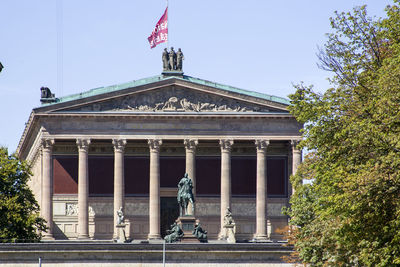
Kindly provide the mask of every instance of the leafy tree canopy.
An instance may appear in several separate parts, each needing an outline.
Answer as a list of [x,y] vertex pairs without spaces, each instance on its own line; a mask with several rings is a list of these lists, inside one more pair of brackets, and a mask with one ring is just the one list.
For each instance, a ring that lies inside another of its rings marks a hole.
[[[309,152],[295,175],[290,179],[296,190],[291,200],[291,207],[285,211],[291,218],[290,224],[293,228],[290,237],[295,243],[297,256],[304,262],[316,266],[391,266],[400,265],[400,17],[399,0],[394,0],[393,5],[386,7],[386,17],[378,19],[368,17],[365,6],[354,8],[352,12],[335,14],[331,21],[333,32],[327,35],[328,40],[319,53],[320,67],[334,74],[330,80],[332,87],[324,93],[314,92],[313,87],[302,84],[296,85],[296,92],[290,96],[292,104],[291,112],[300,122],[304,123],[303,140],[299,145]],[[309,178],[313,183],[302,183]]]
[[40,231],[46,231],[45,220],[39,217],[39,207],[32,192],[27,185],[30,175],[29,167],[26,162],[22,162],[14,155],[8,155],[7,149],[0,147],[0,234],[0,242],[30,242],[39,241],[41,237]]

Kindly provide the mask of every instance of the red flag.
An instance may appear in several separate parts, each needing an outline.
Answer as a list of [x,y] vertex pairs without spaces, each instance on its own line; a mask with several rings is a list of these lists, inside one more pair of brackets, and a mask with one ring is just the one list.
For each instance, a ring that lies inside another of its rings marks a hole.
[[161,43],[169,41],[168,40],[168,7],[167,7],[164,13],[156,25],[152,33],[148,38],[151,48],[153,48],[157,45]]

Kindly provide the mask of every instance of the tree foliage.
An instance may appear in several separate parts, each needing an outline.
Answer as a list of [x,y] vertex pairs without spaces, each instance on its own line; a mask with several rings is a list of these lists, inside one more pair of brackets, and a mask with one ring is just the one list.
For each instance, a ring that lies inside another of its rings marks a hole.
[[46,231],[45,220],[39,217],[39,207],[32,192],[29,188],[27,184],[30,177],[30,171],[27,163],[19,160],[15,155],[8,155],[7,149],[0,147],[0,229],[0,242],[30,242],[39,241],[41,237],[40,231]]
[[[305,125],[300,146],[309,152],[295,175],[290,179],[296,191],[291,200],[291,207],[285,211],[291,218],[290,225],[295,228],[290,237],[295,243],[297,255],[303,262],[316,266],[393,266],[400,265],[400,17],[399,0],[394,0],[393,5],[386,7],[386,18],[372,19],[367,16],[366,6],[354,8],[352,12],[335,14],[331,21],[333,32],[329,34],[327,42],[319,52],[320,67],[333,73],[330,81],[333,87],[322,94],[314,91],[312,86],[302,84],[296,85],[296,92],[290,96],[292,114]],[[302,183],[309,179],[313,183]]]

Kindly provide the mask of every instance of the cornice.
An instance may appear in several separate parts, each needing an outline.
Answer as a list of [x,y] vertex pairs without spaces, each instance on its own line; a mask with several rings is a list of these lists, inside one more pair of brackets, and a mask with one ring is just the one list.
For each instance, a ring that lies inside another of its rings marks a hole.
[[44,106],[42,107],[35,108],[34,111],[39,113],[46,112],[56,112],[68,108],[79,108],[80,106],[87,105],[97,102],[101,102],[108,101],[113,99],[141,93],[167,87],[168,86],[178,86],[204,93],[212,94],[233,99],[247,102],[253,104],[262,105],[281,110],[287,110],[288,105],[257,97],[244,94],[237,92],[228,91],[208,85],[197,84],[191,81],[174,78],[163,80],[148,84],[140,85],[110,92],[106,92],[101,94],[84,96],[81,98],[74,99],[67,101]]
[[33,110],[30,114],[30,115],[27,122],[25,123],[25,127],[22,135],[18,144],[16,151],[17,155],[21,158],[22,157],[21,152],[23,146],[28,134],[29,134],[32,127],[33,122],[35,118],[35,113]]
[[120,112],[117,111],[113,112],[66,112],[44,113],[36,113],[35,116],[44,118],[49,117],[74,117],[78,118],[101,117],[107,118],[111,117],[130,118],[173,118],[179,119],[186,118],[194,119],[213,118],[219,118],[223,119],[228,118],[236,118],[234,119],[243,118],[280,118],[295,119],[294,116],[288,113],[258,113],[254,112],[244,113],[227,112],[223,113],[213,112],[204,112],[200,113],[192,112]]

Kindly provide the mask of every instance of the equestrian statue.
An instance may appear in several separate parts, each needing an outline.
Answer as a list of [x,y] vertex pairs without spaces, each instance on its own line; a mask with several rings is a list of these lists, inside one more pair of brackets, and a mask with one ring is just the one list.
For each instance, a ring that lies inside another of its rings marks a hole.
[[[180,210],[180,216],[189,215],[194,215],[194,201],[195,203],[194,197],[192,192],[193,186],[191,178],[189,178],[187,173],[185,173],[184,177],[179,181],[178,186],[178,192],[177,199],[179,204]],[[192,203],[192,209],[190,214],[188,211],[188,206],[189,202]]]

